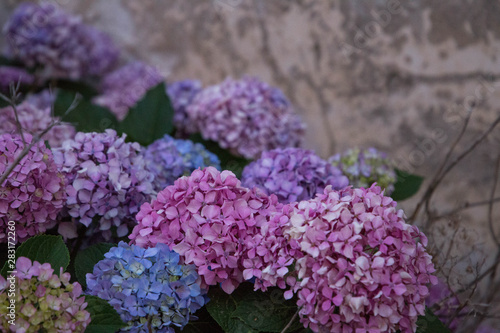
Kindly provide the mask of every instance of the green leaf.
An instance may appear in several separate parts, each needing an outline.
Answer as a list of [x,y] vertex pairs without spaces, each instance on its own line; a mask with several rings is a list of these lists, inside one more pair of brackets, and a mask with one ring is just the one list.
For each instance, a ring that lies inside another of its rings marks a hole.
[[395,201],[401,201],[409,198],[417,193],[424,179],[423,177],[416,175],[410,174],[401,170],[396,169],[397,180],[395,185],[395,189],[391,196]]
[[91,317],[91,323],[86,327],[85,333],[114,333],[118,330],[126,326],[114,308],[106,301],[95,296],[86,295],[85,300],[88,304],[86,310],[90,313]]
[[203,144],[209,151],[215,154],[219,157],[221,164],[222,170],[229,170],[233,172],[239,179],[245,166],[249,164],[250,160],[248,160],[242,157],[236,156],[232,154],[227,150],[220,147],[216,142],[209,140],[203,139],[201,135],[199,133],[189,136],[191,141]]
[[126,133],[130,141],[138,142],[145,147],[158,139],[163,137],[166,134],[170,134],[173,130],[173,119],[174,111],[169,98],[166,92],[165,84],[161,83],[150,90],[146,94],[134,107],[130,109],[125,119],[120,124],[119,128],[121,133]]
[[[283,291],[276,288],[269,289],[266,293],[259,291],[253,291],[253,284],[247,283],[242,283],[230,296],[218,288],[211,288],[209,292],[209,297],[211,300],[207,305],[208,311],[221,327],[228,333],[247,332],[281,332],[290,321],[297,310],[296,304],[294,300],[285,300],[283,296]],[[301,327],[297,316],[288,331],[291,332]]]
[[112,247],[116,247],[116,244],[104,243],[100,243],[91,246],[84,250],[78,253],[75,258],[75,272],[78,282],[82,285],[83,289],[86,289],[86,273],[92,273],[94,267],[100,260],[104,259],[104,254],[108,252]]
[[426,308],[426,312],[425,316],[420,316],[417,321],[417,328],[416,333],[452,333],[443,323],[438,317],[434,315],[430,309]]
[[[33,261],[37,261],[41,263],[49,263],[54,270],[54,274],[59,274],[61,266],[65,271],[70,261],[69,252],[61,236],[49,235],[39,235],[28,239],[19,246],[16,250],[16,261],[18,257],[26,257]],[[7,271],[12,270],[11,267],[8,267],[9,262],[6,262],[1,272],[3,276],[7,276]]]
[[71,91],[64,90],[60,90],[57,95],[54,105],[54,112],[56,116],[62,117],[62,120],[73,124],[78,131],[87,132],[102,132],[106,129],[111,128],[117,129],[118,123],[116,118],[110,111],[103,107],[92,104],[90,100],[84,98],[80,99],[76,107],[67,114],[65,114],[75,98],[76,93]]

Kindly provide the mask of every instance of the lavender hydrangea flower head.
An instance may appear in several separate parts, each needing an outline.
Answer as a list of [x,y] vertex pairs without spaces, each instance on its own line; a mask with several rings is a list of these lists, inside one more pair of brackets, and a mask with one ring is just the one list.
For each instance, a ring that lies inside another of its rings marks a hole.
[[[65,196],[64,186],[65,184],[63,175],[59,172],[51,151],[45,147],[43,142],[39,141],[31,148],[26,156],[15,167],[3,184],[0,184],[0,242],[7,242],[7,231],[8,221],[16,221],[16,241],[21,242],[54,226],[57,215],[63,207]],[[19,134],[0,134],[0,174],[4,173],[14,162],[24,149],[24,142]],[[24,138],[28,146],[32,141],[33,137],[25,132]]]
[[7,296],[8,282],[0,275],[0,327],[3,332],[34,333],[42,331],[51,332],[84,332],[91,320],[89,312],[84,309],[88,306],[82,293],[82,287],[78,282],[70,283],[70,274],[60,270],[59,275],[55,274],[50,264],[46,263],[42,264],[36,261],[32,262],[27,257],[18,257],[16,264],[15,284],[19,288],[15,294],[16,318],[15,325],[10,325],[8,321],[7,312],[10,304]]
[[381,187],[385,189],[387,194],[391,194],[394,190],[394,185],[396,182],[396,173],[389,159],[387,159],[386,154],[375,149],[376,148],[360,149],[350,149],[341,154],[336,154],[329,159],[329,162],[340,169],[349,179],[349,183],[355,187],[361,187],[365,188],[369,187],[375,182]]
[[290,103],[279,89],[272,87],[256,78],[245,77],[240,80],[227,79],[219,85],[211,86],[206,88],[196,95],[193,101],[187,108],[188,115],[204,138],[215,141],[223,148],[228,149],[234,154],[249,158],[257,158],[263,151],[281,148],[298,146],[302,140],[305,125],[293,111]]
[[102,133],[86,133],[78,132],[73,140],[66,140],[61,148],[53,149],[55,161],[67,179],[66,191],[68,196],[65,208],[70,216],[88,227],[94,218],[98,220],[98,228],[105,239],[110,239],[113,227],[117,228],[116,233],[119,238],[126,235],[130,226],[136,225],[133,217],[142,203],[150,200],[155,193],[153,189],[153,174],[147,169],[141,155],[142,149],[138,143],[125,143],[125,135],[119,137],[114,130],[109,129]]
[[34,83],[34,77],[23,69],[15,67],[5,66],[0,66],[0,93],[6,94],[9,93],[10,88],[9,88],[12,83],[15,87],[18,83],[22,86],[25,85],[30,85]]
[[[40,134],[51,125],[50,124],[58,119],[51,116],[51,107],[42,107],[40,108],[28,101],[24,101],[24,102],[16,106],[18,119],[23,131],[35,136]],[[50,147],[60,147],[63,141],[74,137],[76,131],[73,125],[66,123],[60,123],[59,125],[55,126],[42,137],[43,140],[48,141]],[[0,109],[0,133],[15,133],[18,131],[16,123],[16,117],[12,105],[4,108]]]
[[194,98],[202,89],[202,85],[200,81],[196,80],[183,80],[174,82],[168,85],[167,92],[171,100],[174,111],[174,124],[178,133],[175,134],[182,137],[196,132],[196,127],[192,121],[191,122],[186,111],[187,106],[192,103]]
[[317,193],[323,192],[324,188],[328,185],[332,185],[334,189],[342,189],[348,185],[348,178],[342,174],[338,168],[334,167],[318,156],[312,151],[299,148],[291,148],[281,149],[280,148],[270,151],[264,152],[259,159],[251,163],[244,168],[242,175],[242,185],[251,188],[256,186],[260,188],[268,194],[275,194],[281,203],[287,203],[311,199]]
[[42,109],[50,108],[54,105],[57,93],[57,91],[52,91],[48,89],[46,89],[37,93],[28,95],[25,100],[25,101],[34,106],[37,108]]
[[119,120],[123,120],[127,114],[129,109],[135,105],[146,93],[149,89],[161,83],[164,79],[155,67],[151,66],[139,61],[134,61],[110,73],[103,78],[101,89],[102,94],[94,98],[94,102],[109,109],[116,115]]
[[435,271],[430,255],[426,253],[427,238],[414,226],[405,223],[403,210],[396,210],[396,203],[389,197],[385,197],[380,187],[374,185],[367,189],[350,187],[336,192],[329,185],[322,194],[313,199],[293,204],[293,210],[290,214],[290,221],[284,232],[285,236],[296,241],[305,256],[295,262],[298,280],[293,290],[298,291],[298,305],[300,309],[301,322],[314,331],[349,332],[359,331],[368,332],[395,332],[399,330],[404,333],[415,332],[417,317],[425,313],[425,299],[429,294],[427,283],[437,284],[437,278],[431,274]]
[[188,177],[179,178],[174,184],[159,192],[157,198],[150,203],[145,203],[137,215],[138,224],[129,237],[136,245],[147,247],[154,246],[158,243],[166,244],[181,255],[181,260],[186,264],[194,264],[201,278],[203,288],[220,283],[223,290],[230,294],[245,279],[249,279],[256,274],[259,278],[258,267],[252,267],[250,262],[245,263],[249,252],[255,253],[255,245],[256,235],[264,234],[271,216],[281,208],[275,195],[269,197],[257,189],[250,190],[241,186],[240,182],[230,170],[220,172],[211,166],[203,170],[197,169]]
[[129,245],[121,241],[118,246],[111,249],[105,254],[105,258],[96,264],[92,274],[87,274],[86,278],[89,294],[97,296],[107,301],[114,307],[128,326],[119,332],[162,332],[174,333],[173,326],[182,328],[188,323],[194,312],[204,306],[208,300],[206,296],[206,290],[200,289],[199,278],[194,265],[181,265],[179,255],[171,250],[164,244],[158,244],[154,247],[144,249],[135,245]]
[[80,18],[70,15],[52,2],[42,2],[41,4],[25,3],[19,5],[4,26],[3,31],[7,41],[7,55],[21,61],[28,67],[43,67],[42,77],[53,77],[75,79],[95,75],[100,75],[110,70],[119,56],[119,52],[108,36],[81,22]]
[[209,151],[201,144],[187,140],[175,139],[166,134],[163,138],[157,140],[148,146],[144,151],[144,160],[155,177],[155,187],[158,191],[163,189],[167,186],[173,184],[175,180],[182,176],[190,175],[193,170],[200,168],[204,168],[208,166],[213,166],[220,170],[220,162],[217,156]]

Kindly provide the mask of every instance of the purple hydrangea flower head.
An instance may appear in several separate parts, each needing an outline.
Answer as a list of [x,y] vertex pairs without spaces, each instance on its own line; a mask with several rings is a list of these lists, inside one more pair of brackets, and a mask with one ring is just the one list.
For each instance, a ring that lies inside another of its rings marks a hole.
[[[7,242],[7,229],[9,221],[16,221],[16,241],[21,242],[34,235],[41,233],[53,226],[57,216],[63,206],[65,200],[64,181],[63,175],[59,172],[51,151],[45,147],[43,142],[39,141],[31,148],[26,156],[17,164],[4,183],[0,185],[0,242]],[[19,134],[0,134],[0,174],[4,173],[14,162],[24,149],[24,142]],[[25,132],[24,138],[28,146],[32,141],[33,137]]]
[[242,184],[247,187],[251,188],[256,186],[260,188],[268,194],[274,193],[282,203],[287,203],[311,199],[317,193],[323,192],[324,188],[328,185],[332,185],[334,189],[342,189],[348,185],[348,178],[342,174],[338,168],[334,167],[318,156],[312,151],[299,148],[279,148],[269,151],[263,152],[260,158],[245,167],[242,174]]
[[157,140],[147,147],[144,152],[144,160],[155,177],[155,186],[158,191],[163,189],[167,186],[173,184],[176,179],[182,176],[190,175],[195,169],[202,168],[209,166],[213,166],[220,170],[220,162],[217,156],[205,149],[204,145],[187,140],[175,139],[167,135],[162,138]]
[[179,136],[185,136],[191,133],[196,133],[196,128],[193,122],[190,120],[186,111],[187,106],[191,104],[194,98],[202,89],[202,85],[200,81],[196,80],[183,80],[174,82],[168,85],[167,92],[171,100],[174,111],[174,124]]
[[248,255],[249,251],[255,251],[255,236],[264,232],[273,213],[277,212],[281,207],[274,195],[269,197],[257,189],[250,190],[241,186],[240,182],[231,171],[219,171],[213,167],[208,167],[202,170],[196,170],[188,177],[179,178],[174,184],[159,192],[157,198],[150,203],[143,204],[137,216],[138,223],[129,237],[137,245],[147,247],[154,246],[158,243],[166,244],[181,255],[182,261],[186,264],[194,264],[201,278],[203,288],[220,283],[224,292],[231,293],[245,279],[250,279],[255,273],[253,268],[248,273],[243,261]]
[[285,236],[295,240],[305,255],[294,263],[298,279],[294,289],[298,294],[301,322],[314,331],[349,332],[359,331],[374,332],[395,332],[399,330],[404,333],[415,332],[417,317],[425,313],[425,299],[429,294],[427,283],[437,283],[437,278],[431,274],[435,271],[430,255],[426,253],[427,238],[414,226],[405,223],[403,210],[396,210],[396,203],[389,197],[385,197],[380,187],[374,186],[367,189],[349,187],[336,192],[329,185],[322,194],[311,200],[294,203],[289,223],[284,232]]
[[10,300],[7,296],[11,281],[8,282],[0,275],[0,327],[3,332],[12,331],[10,332],[29,333],[42,331],[53,332],[84,332],[91,320],[90,313],[86,310],[87,304],[82,293],[82,287],[78,282],[70,283],[70,274],[60,270],[59,275],[55,274],[50,264],[46,263],[42,264],[24,257],[18,257],[16,264],[16,272],[12,277],[17,288],[15,295],[16,318],[15,325],[9,325],[7,314],[9,310]]
[[387,157],[385,153],[379,151],[374,148],[368,148],[363,150],[357,148],[350,149],[341,154],[337,154],[331,157],[329,161],[332,165],[338,167],[349,179],[349,183],[355,187],[360,187],[367,188],[376,182],[378,186],[382,187],[390,195],[394,190],[394,185],[396,182],[396,174],[391,162]]
[[[18,119],[23,131],[35,136],[41,134],[45,129],[49,127],[51,123],[58,119],[51,116],[51,107],[38,107],[30,102],[25,100],[24,102],[16,106]],[[74,137],[76,131],[73,125],[66,123],[60,123],[59,125],[55,126],[42,137],[42,140],[48,141],[50,147],[60,147],[63,141]],[[14,110],[12,106],[9,106],[4,108],[0,109],[0,133],[15,133],[18,131],[16,123],[16,119]]]
[[102,133],[86,133],[78,132],[73,140],[66,140],[62,147],[53,150],[56,163],[67,178],[66,192],[68,196],[65,207],[69,215],[88,227],[94,218],[98,220],[98,227],[105,239],[110,239],[113,227],[117,228],[116,233],[119,238],[128,234],[129,227],[135,225],[133,217],[142,203],[150,200],[155,193],[153,189],[153,175],[147,168],[142,158],[142,149],[138,143],[125,143],[125,135],[119,137],[114,130],[109,129]]
[[23,69],[15,67],[7,66],[0,66],[0,93],[7,94],[9,93],[10,88],[9,88],[12,83],[15,87],[19,82],[21,86],[26,85],[30,85],[34,83],[34,77]]
[[103,78],[101,89],[101,95],[94,98],[94,102],[111,110],[117,117],[120,120],[124,119],[127,114],[129,109],[135,105],[147,92],[147,91],[160,83],[164,80],[156,68],[139,61],[134,61],[110,73]]
[[108,36],[81,22],[80,18],[68,14],[52,2],[42,2],[41,4],[25,3],[19,5],[4,26],[3,31],[7,41],[7,55],[21,61],[28,67],[43,67],[42,77],[53,77],[75,79],[79,79],[86,76],[101,75],[110,70],[119,56],[119,52]]
[[89,294],[97,296],[109,302],[117,311],[128,326],[119,332],[152,332],[148,329],[153,329],[154,332],[174,333],[174,326],[182,328],[188,323],[194,312],[205,305],[208,300],[205,290],[200,287],[198,274],[194,265],[181,265],[179,255],[169,249],[167,245],[159,243],[154,247],[144,249],[135,245],[129,245],[124,242],[120,242],[117,247],[112,248],[109,252],[105,254],[105,258],[96,264],[92,273],[87,274],[86,278]]
[[248,158],[256,158],[264,151],[281,148],[298,146],[302,140],[304,129],[304,125],[298,116],[292,110],[292,106],[279,89],[272,87],[256,78],[246,77],[240,80],[227,79],[218,85],[208,87],[197,94],[192,102],[187,108],[188,116],[195,125],[205,139],[216,141],[222,148],[229,149],[232,153]]
[[45,89],[35,94],[31,94],[26,97],[26,101],[32,105],[40,109],[52,108],[55,102],[57,91],[52,91],[48,89]]

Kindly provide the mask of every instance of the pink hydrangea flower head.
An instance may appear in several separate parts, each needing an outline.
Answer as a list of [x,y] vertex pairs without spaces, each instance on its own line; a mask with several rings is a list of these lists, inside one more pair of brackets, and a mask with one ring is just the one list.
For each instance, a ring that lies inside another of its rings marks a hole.
[[259,274],[254,271],[245,271],[248,267],[242,262],[246,259],[253,257],[247,253],[255,250],[255,236],[262,233],[262,229],[266,227],[273,213],[277,212],[281,206],[275,196],[268,196],[256,189],[250,190],[241,186],[239,181],[231,171],[219,171],[213,167],[194,170],[190,176],[180,178],[172,185],[159,192],[157,198],[150,203],[145,203],[137,215],[138,224],[129,236],[131,242],[143,247],[153,247],[158,243],[166,244],[180,255],[185,264],[195,264],[202,281],[202,288],[219,283],[226,292],[230,293],[244,280]]
[[[16,165],[3,184],[0,184],[0,242],[7,242],[8,221],[15,221],[16,227],[17,241],[21,242],[54,226],[57,216],[63,207],[66,195],[64,188],[65,184],[63,175],[59,172],[52,153],[44,144],[42,140],[33,145],[26,156]],[[14,162],[24,149],[24,142],[19,134],[0,134],[0,174],[4,173]],[[28,146],[34,140],[30,134],[25,133],[24,138]]]
[[53,77],[73,79],[104,74],[112,68],[119,55],[119,51],[113,43],[110,37],[88,25],[83,24],[80,18],[68,14],[58,6],[51,2],[45,1],[39,4],[27,3],[20,4],[10,17],[3,30],[7,43],[7,55],[20,61],[29,67],[42,67],[43,71],[39,74],[45,78]]
[[329,185],[323,193],[313,199],[293,204],[289,224],[283,233],[297,242],[304,256],[296,261],[295,268],[299,277],[293,289],[298,292],[298,304],[302,323],[314,331],[351,332],[363,331],[370,332],[415,332],[417,316],[425,314],[425,298],[430,294],[426,284],[438,282],[432,274],[435,270],[430,255],[424,250],[428,240],[416,227],[405,223],[403,210],[396,210],[396,202],[384,196],[380,187],[372,186],[367,189],[354,189],[349,187],[336,192]]
[[256,186],[260,188],[268,194],[276,194],[280,202],[285,203],[306,200],[313,198],[317,193],[321,193],[327,185],[332,185],[334,189],[341,189],[347,186],[349,182],[348,178],[342,174],[338,168],[334,167],[327,162],[316,155],[313,151],[300,148],[280,148],[269,151],[263,152],[260,158],[245,167],[242,174],[242,184],[247,187],[251,188]]
[[112,235],[112,231],[116,231],[116,236],[122,237],[129,233],[129,227],[136,225],[133,217],[138,211],[141,204],[150,200],[155,193],[153,189],[153,176],[147,168],[141,156],[142,149],[138,143],[129,143],[125,142],[126,135],[119,137],[114,130],[109,129],[102,133],[86,133],[78,132],[73,140],[65,141],[62,147],[53,150],[56,163],[67,178],[66,191],[68,195],[65,209],[69,215],[89,228],[94,217],[98,223],[98,228],[105,239],[109,240]]
[[[52,122],[58,120],[52,117],[50,106],[44,107],[38,107],[28,101],[26,101],[16,106],[16,108],[19,122],[24,132],[30,133],[33,136],[37,136],[47,128]],[[74,137],[76,131],[73,125],[66,123],[62,123],[59,125],[55,126],[43,136],[42,140],[47,141],[51,147],[57,147],[61,146],[63,141]],[[16,119],[14,110],[12,106],[9,106],[4,108],[0,109],[0,133],[16,133],[18,130],[16,124]]]
[[205,139],[216,141],[222,148],[229,149],[232,153],[249,158],[256,158],[264,151],[279,148],[298,146],[302,140],[304,129],[304,124],[294,112],[291,104],[279,89],[272,87],[256,78],[250,77],[245,77],[240,80],[227,79],[218,85],[208,87],[197,94],[192,102],[187,108],[188,116],[195,125]]
[[115,114],[119,120],[123,120],[126,116],[129,109],[135,105],[147,92],[147,91],[160,83],[164,80],[156,68],[139,61],[135,61],[121,67],[110,73],[104,77],[101,86],[101,94],[93,99],[95,103],[107,108]]
[[[23,332],[38,332],[42,330],[53,332],[84,332],[91,320],[90,313],[86,310],[87,304],[82,293],[82,287],[78,282],[70,283],[69,273],[63,273],[62,267],[59,276],[55,274],[50,264],[46,263],[42,264],[24,257],[18,257],[16,264],[16,274],[10,276],[8,284],[0,282],[0,327],[2,331]],[[10,300],[7,296],[12,279],[18,289],[15,295],[16,317],[15,325],[11,325],[7,314],[9,310]],[[1,276],[0,280],[6,281]]]

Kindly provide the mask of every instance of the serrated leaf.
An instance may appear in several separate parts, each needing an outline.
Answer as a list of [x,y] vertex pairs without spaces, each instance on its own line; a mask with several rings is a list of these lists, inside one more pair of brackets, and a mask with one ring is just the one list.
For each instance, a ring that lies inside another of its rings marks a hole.
[[[290,321],[297,310],[297,306],[293,300],[286,301],[283,297],[283,291],[278,289],[271,289],[265,293],[253,290],[253,284],[247,283],[242,283],[230,296],[218,288],[211,288],[209,292],[209,297],[211,300],[207,305],[208,311],[221,327],[227,332],[281,332]],[[298,317],[289,329],[290,333],[302,326],[298,322]]]
[[95,296],[86,295],[85,300],[88,304],[86,310],[90,313],[91,317],[91,323],[86,327],[85,333],[113,333],[122,328],[126,326],[114,308],[106,301]]
[[425,316],[420,316],[417,321],[417,328],[416,333],[452,333],[443,323],[438,317],[434,315],[430,309],[426,308],[426,312]]
[[75,273],[78,281],[85,290],[86,288],[86,273],[92,273],[94,267],[100,260],[104,259],[104,254],[108,252],[112,247],[116,247],[116,244],[106,243],[100,243],[91,246],[88,248],[79,252],[75,258]]
[[116,118],[108,109],[94,104],[89,99],[81,98],[74,109],[67,114],[65,114],[75,98],[76,93],[71,91],[63,90],[59,90],[54,105],[54,111],[55,115],[61,117],[63,121],[71,123],[75,126],[78,131],[87,132],[102,132],[109,128],[116,129],[118,126],[118,122]]
[[401,170],[396,169],[397,180],[395,185],[395,189],[391,196],[395,201],[401,201],[409,198],[418,192],[422,183],[424,179],[423,177],[416,175],[410,174]]
[[137,142],[145,147],[166,134],[170,134],[173,130],[173,121],[174,111],[169,98],[166,92],[165,83],[160,84],[149,90],[141,100],[133,107],[129,111],[125,119],[120,123],[119,128],[121,133],[126,133],[129,140]]
[[248,160],[242,157],[236,156],[232,154],[226,149],[221,148],[216,142],[210,140],[206,140],[198,133],[190,136],[190,140],[194,142],[200,143],[204,145],[206,149],[218,156],[220,161],[222,170],[229,170],[233,172],[239,179],[245,166],[249,164],[250,160]]
[[[49,263],[54,270],[54,274],[59,274],[61,266],[65,271],[70,261],[69,252],[61,236],[49,235],[39,235],[28,239],[19,246],[16,250],[16,261],[18,257],[26,257],[33,261],[37,261],[41,263]],[[9,270],[7,266],[8,262],[7,261],[2,269],[1,273],[4,277]]]

